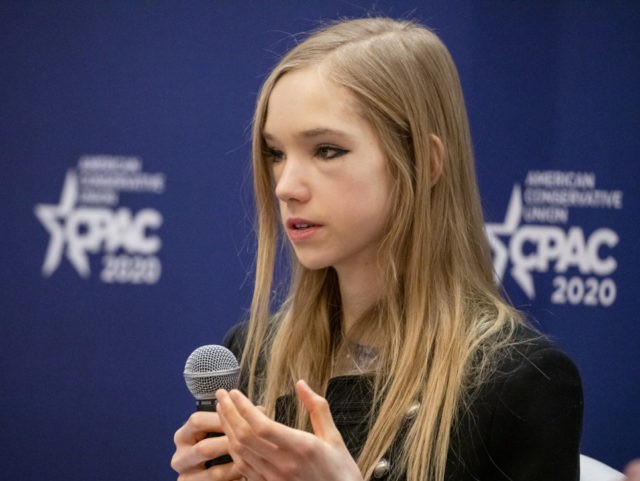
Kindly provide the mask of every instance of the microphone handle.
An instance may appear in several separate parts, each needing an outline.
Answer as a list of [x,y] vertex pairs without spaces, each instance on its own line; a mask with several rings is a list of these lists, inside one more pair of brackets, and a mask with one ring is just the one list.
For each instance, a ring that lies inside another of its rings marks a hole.
[[[215,398],[211,400],[196,400],[197,411],[201,411],[216,412],[216,403]],[[233,461],[230,455],[222,455],[222,456],[209,460],[205,462],[205,467],[208,468],[212,466],[230,463]],[[222,433],[207,433],[206,438],[218,437],[225,435]]]

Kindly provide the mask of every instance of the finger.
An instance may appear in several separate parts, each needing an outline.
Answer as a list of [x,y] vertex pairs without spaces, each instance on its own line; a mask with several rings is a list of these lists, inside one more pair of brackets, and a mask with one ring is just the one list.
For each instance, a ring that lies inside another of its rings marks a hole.
[[255,412],[265,420],[270,420],[245,397],[238,392],[228,392],[224,390],[220,390],[216,392],[216,398],[218,402],[218,411],[221,422],[221,426],[226,434],[228,429],[236,438],[240,437],[244,441],[250,441],[252,438],[257,437],[250,424],[247,414],[251,411],[252,417],[255,420]]
[[228,441],[226,437],[222,436],[221,437],[207,438],[202,440],[191,446],[183,446],[176,450],[172,458],[171,465],[174,470],[179,473],[184,473],[197,468],[203,468],[204,462],[218,457],[228,453]]
[[[240,472],[249,479],[258,481],[268,478],[268,474],[273,472],[272,460],[268,456],[277,451],[277,447],[260,437],[252,428],[240,413],[236,407],[228,392],[220,390],[215,394],[218,401],[218,411],[223,429],[229,440],[229,451]],[[252,407],[256,409],[248,400],[247,401]]]
[[226,464],[214,466],[207,469],[201,466],[180,474],[177,481],[209,481],[213,480],[238,481],[243,479],[243,475],[238,470],[236,466],[232,463],[228,463]]
[[221,428],[217,413],[211,412],[205,412],[199,411],[193,413],[182,427],[177,430],[174,436],[174,442],[176,446],[187,445],[192,445],[206,437],[207,433],[212,432],[220,432]]
[[625,469],[625,473],[628,477],[631,480],[640,479],[640,459],[635,459],[628,464]]
[[281,448],[289,448],[296,445],[299,432],[274,421],[264,414],[264,410],[258,408],[238,390],[229,391],[229,396],[238,414],[251,431],[252,439],[247,440],[247,442],[254,440],[263,442],[254,444],[257,452],[268,459],[272,459],[272,456],[277,455]]
[[181,475],[178,479],[178,481],[200,481],[223,480],[240,480],[244,477],[238,470],[234,463],[225,463],[227,464],[217,465],[206,469],[202,467],[190,471]]
[[[224,406],[221,412],[221,419],[226,432],[226,423],[228,418],[233,418],[236,425],[232,427],[232,433],[228,434],[230,441],[230,449],[235,462],[239,465],[239,469],[250,481],[259,481],[273,479],[294,479],[283,474],[283,472],[294,472],[300,469],[299,462],[295,455],[295,449],[308,444],[309,439],[300,439],[304,437],[310,438],[310,434],[295,430],[272,420],[264,414],[265,410],[262,406],[257,407],[239,391],[233,390],[223,395],[221,402]],[[238,453],[237,458],[234,453]]]
[[244,476],[239,471],[234,462],[213,466],[204,471],[205,477],[202,479],[209,480],[235,480],[240,479]]
[[[268,466],[263,459],[257,456],[245,447],[239,444],[230,442],[229,447],[229,451],[233,459],[233,472],[241,480],[245,481],[249,480],[254,481],[266,481],[267,478],[263,475],[272,471],[272,467]],[[228,479],[216,477],[206,478],[209,479]]]
[[274,423],[266,414],[265,406],[256,406],[243,394],[238,390],[231,390],[228,394],[235,408],[242,417],[251,425],[258,425],[262,423]]
[[310,420],[315,434],[320,438],[332,444],[344,444],[341,436],[335,424],[330,411],[329,405],[325,398],[315,393],[304,380],[299,380],[296,384],[296,391],[298,396],[310,414]]
[[[294,429],[272,420],[259,411],[241,392],[233,391],[229,394],[240,414],[244,416],[256,436],[266,441],[262,444],[256,446],[255,451],[268,463],[268,467],[261,465],[260,472],[274,473],[277,479],[282,479],[284,473],[284,479],[293,479],[294,476],[286,476],[296,474],[309,458],[313,458],[318,452],[319,444],[319,438],[309,433]],[[268,475],[266,479],[272,479]],[[341,443],[340,434],[338,438]]]

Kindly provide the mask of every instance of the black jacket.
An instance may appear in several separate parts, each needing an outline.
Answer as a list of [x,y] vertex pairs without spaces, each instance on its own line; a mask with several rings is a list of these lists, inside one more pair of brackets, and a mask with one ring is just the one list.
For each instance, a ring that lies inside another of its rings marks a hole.
[[[579,477],[579,446],[581,433],[583,404],[580,378],[574,363],[547,340],[523,329],[520,334],[521,341],[499,367],[491,380],[480,389],[467,412],[461,415],[453,430],[447,463],[446,481],[577,481]],[[372,399],[372,385],[369,376],[341,376],[330,379],[325,396],[329,403],[334,420],[351,454],[356,458],[367,436]],[[395,466],[402,441],[403,428],[378,467],[378,480],[392,479],[391,472],[397,472],[400,480],[406,480],[403,467]],[[243,344],[244,329],[236,328],[231,331],[225,342],[230,349],[239,355]],[[291,396],[283,396],[277,402],[276,419],[287,424],[285,405],[291,401]],[[407,425],[413,421],[409,414],[404,421]]]

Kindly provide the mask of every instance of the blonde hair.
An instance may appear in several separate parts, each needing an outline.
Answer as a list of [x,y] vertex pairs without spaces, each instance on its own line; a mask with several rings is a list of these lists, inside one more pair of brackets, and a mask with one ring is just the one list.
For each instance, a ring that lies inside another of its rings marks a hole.
[[[368,18],[335,23],[313,34],[283,57],[264,83],[258,98],[253,127],[253,163],[258,232],[258,245],[255,286],[243,364],[249,371],[249,395],[273,414],[277,397],[292,392],[297,379],[305,379],[313,389],[323,394],[331,374],[332,360],[340,335],[340,299],[337,275],[332,268],[311,271],[303,267],[292,256],[289,294],[274,316],[271,312],[273,281],[281,244],[278,209],[274,194],[274,184],[262,137],[271,91],[281,77],[291,71],[318,65],[331,81],[348,89],[358,101],[360,113],[373,128],[388,159],[393,180],[392,209],[378,257],[385,287],[379,300],[360,322],[375,335],[380,364],[375,373],[374,404],[377,414],[370,427],[369,435],[357,461],[366,480],[379,460],[390,447],[404,419],[404,413],[417,400],[425,399],[406,435],[400,464],[410,480],[443,480],[452,428],[474,389],[487,379],[502,347],[510,343],[514,328],[524,320],[502,297],[494,283],[474,167],[468,122],[459,78],[449,52],[436,35],[417,23],[380,18]],[[434,134],[444,145],[444,160],[439,180],[434,183]],[[305,410],[297,409],[296,428],[309,429]]]

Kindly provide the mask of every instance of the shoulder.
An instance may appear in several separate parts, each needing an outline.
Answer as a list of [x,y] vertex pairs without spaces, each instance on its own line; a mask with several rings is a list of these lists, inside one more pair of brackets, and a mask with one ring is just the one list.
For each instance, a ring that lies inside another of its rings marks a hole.
[[490,383],[491,389],[500,401],[507,404],[517,404],[521,400],[526,405],[530,404],[537,397],[551,401],[557,401],[557,395],[568,395],[573,399],[582,402],[582,391],[579,371],[573,361],[547,338],[527,329],[521,329],[516,336],[514,342],[510,347],[499,362]]
[[579,467],[579,450],[582,422],[582,390],[579,372],[573,361],[547,338],[527,328],[520,328],[507,348],[501,352],[492,375],[475,393],[464,408],[453,432],[447,471],[449,480],[467,479],[524,480],[553,479],[557,481],[576,481]]
[[516,479],[529,479],[520,471],[527,465],[535,465],[538,473],[547,473],[555,479],[574,479],[577,470],[582,423],[583,401],[582,387],[578,369],[571,359],[547,339],[528,331],[523,331],[499,365],[489,385],[485,400],[491,407],[490,426],[487,439],[492,463]]

